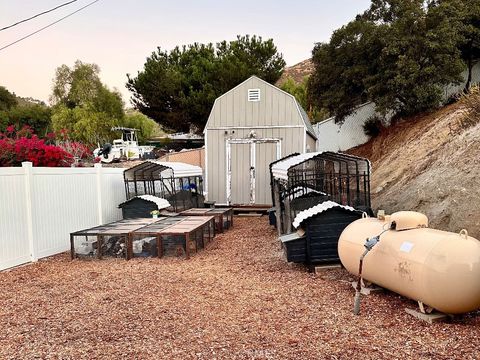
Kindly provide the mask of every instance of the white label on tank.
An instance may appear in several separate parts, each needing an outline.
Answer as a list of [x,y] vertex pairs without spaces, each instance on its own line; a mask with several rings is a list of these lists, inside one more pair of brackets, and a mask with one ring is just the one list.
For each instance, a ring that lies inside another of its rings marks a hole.
[[400,251],[407,253],[409,253],[412,249],[414,245],[413,243],[407,242],[403,242],[401,246],[400,247]]

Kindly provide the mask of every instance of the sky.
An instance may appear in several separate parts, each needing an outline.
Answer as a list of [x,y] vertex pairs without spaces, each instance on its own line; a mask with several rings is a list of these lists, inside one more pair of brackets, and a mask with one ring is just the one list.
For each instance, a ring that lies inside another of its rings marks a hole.
[[[130,95],[125,87],[126,73],[134,75],[143,68],[146,58],[159,47],[169,50],[176,46],[196,42],[204,43],[234,40],[237,35],[256,34],[265,39],[272,38],[289,66],[309,58],[315,43],[328,41],[333,31],[352,20],[355,16],[368,8],[370,0],[303,0],[291,1],[255,0],[231,1],[209,0],[196,1],[184,0],[171,1],[137,0],[100,0],[94,4],[49,28],[0,52],[0,85],[22,97],[31,97],[48,102],[56,67],[65,64],[72,66],[77,59],[83,62],[99,64],[101,71],[100,78],[111,89],[117,88],[128,107]],[[0,0],[0,28],[67,2],[67,0]],[[0,48],[53,22],[87,4],[93,0],[78,0],[71,4],[22,24],[0,32]]]

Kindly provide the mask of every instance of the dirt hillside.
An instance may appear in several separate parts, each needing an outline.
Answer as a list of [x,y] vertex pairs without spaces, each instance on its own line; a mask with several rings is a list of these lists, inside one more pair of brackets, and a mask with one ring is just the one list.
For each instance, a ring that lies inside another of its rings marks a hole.
[[285,68],[285,69],[281,77],[275,85],[279,87],[285,82],[286,82],[288,78],[292,78],[295,83],[299,84],[303,82],[305,77],[309,76],[313,73],[314,69],[314,65],[312,59],[307,59],[292,66]]
[[461,101],[433,113],[421,116],[396,124],[368,143],[352,150],[351,153],[372,159],[373,175],[371,186],[373,206],[375,210],[384,209],[389,213],[400,210],[415,210],[425,213],[429,218],[432,227],[457,232],[464,228],[468,230],[470,235],[480,238],[480,165],[480,126],[467,109],[465,102]]

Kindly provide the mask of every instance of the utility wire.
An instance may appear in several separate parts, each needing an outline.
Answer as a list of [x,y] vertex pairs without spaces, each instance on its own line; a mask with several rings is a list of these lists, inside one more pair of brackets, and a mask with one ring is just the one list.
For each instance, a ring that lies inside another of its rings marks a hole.
[[53,8],[35,15],[26,19],[19,21],[11,25],[1,28],[0,27],[0,31],[3,31],[7,29],[11,28],[20,24],[26,22],[35,18],[53,11],[57,9],[65,6],[77,1],[78,0],[74,0],[67,2],[57,6]]
[[17,40],[2,47],[0,47],[0,51],[1,51],[34,35],[54,25],[71,16],[90,6],[101,0],[95,0],[82,7],[71,13],[35,31]]

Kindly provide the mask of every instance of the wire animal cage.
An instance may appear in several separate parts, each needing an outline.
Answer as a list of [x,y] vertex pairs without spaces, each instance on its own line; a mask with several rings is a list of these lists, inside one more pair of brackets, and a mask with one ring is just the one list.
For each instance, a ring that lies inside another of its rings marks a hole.
[[333,201],[341,205],[348,206],[371,214],[370,187],[371,164],[367,159],[341,153],[329,152],[318,152],[295,155],[291,155],[277,161],[271,165],[271,178],[272,190],[279,234],[290,233],[292,221],[299,212],[326,201]]
[[215,236],[215,216],[175,216],[171,217],[140,219],[126,219],[95,227],[75,232],[70,234],[71,250],[71,258],[91,258],[116,257],[128,259],[135,257],[156,257],[181,255],[189,258],[190,254],[195,253],[204,248]]
[[172,206],[172,210],[176,212],[182,211],[194,207],[204,207],[203,180],[203,171],[200,167],[188,164],[177,162],[161,162],[152,160],[148,160],[124,171],[124,179],[126,195],[127,200],[139,195],[152,195],[167,200]]

